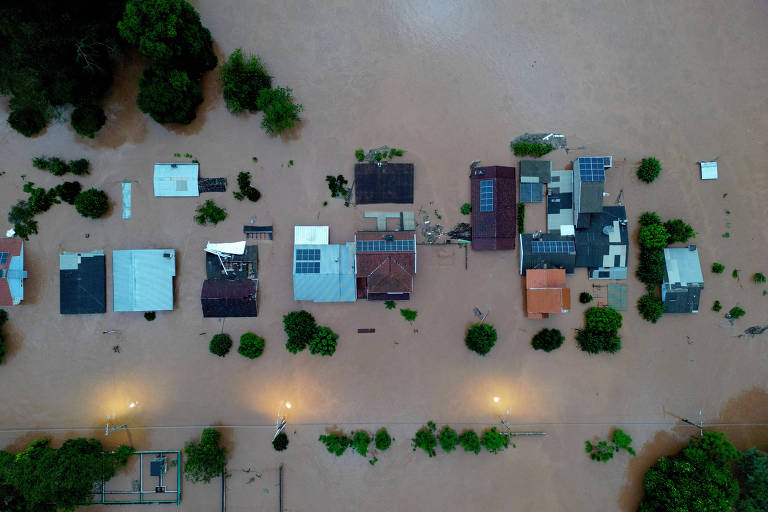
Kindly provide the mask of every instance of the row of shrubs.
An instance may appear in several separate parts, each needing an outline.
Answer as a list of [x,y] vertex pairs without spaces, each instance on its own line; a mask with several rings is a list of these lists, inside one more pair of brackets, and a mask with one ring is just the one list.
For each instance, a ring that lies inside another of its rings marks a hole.
[[[239,345],[237,352],[243,356],[252,359],[260,357],[264,351],[265,343],[264,339],[250,332],[247,332],[241,335]],[[233,344],[231,337],[225,333],[221,333],[213,336],[209,344],[209,349],[211,353],[220,357],[226,356],[229,352]]]
[[425,426],[417,432],[412,440],[412,450],[422,449],[430,458],[435,456],[438,444],[445,453],[449,453],[461,446],[465,452],[472,452],[478,455],[484,447],[489,453],[499,453],[511,445],[509,436],[499,433],[495,427],[484,430],[480,437],[474,430],[468,429],[459,434],[449,426],[445,425],[438,434],[435,422],[429,421]]
[[[614,353],[621,349],[621,338],[618,334],[618,330],[622,325],[622,315],[614,309],[609,307],[591,307],[585,313],[585,328],[577,330],[576,338],[579,348],[583,351],[593,354],[603,352]],[[544,328],[532,337],[531,345],[534,349],[549,352],[561,347],[566,337],[557,329]]]
[[[385,428],[381,427],[372,438],[366,430],[358,430],[352,433],[351,437],[342,432],[326,434],[319,436],[318,440],[325,445],[328,452],[337,456],[342,456],[349,447],[356,453],[363,457],[367,457],[369,453],[369,447],[372,441],[377,452],[382,452],[387,450],[391,446],[393,439]],[[374,455],[369,461],[370,465],[374,465],[378,459]]]

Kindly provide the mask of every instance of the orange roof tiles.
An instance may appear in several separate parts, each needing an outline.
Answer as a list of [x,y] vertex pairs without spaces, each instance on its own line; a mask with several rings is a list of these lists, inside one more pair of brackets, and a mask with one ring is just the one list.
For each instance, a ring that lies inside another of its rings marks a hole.
[[529,269],[526,273],[526,307],[529,318],[545,318],[551,313],[566,313],[570,308],[570,289],[565,287],[566,283],[566,276],[565,269]]

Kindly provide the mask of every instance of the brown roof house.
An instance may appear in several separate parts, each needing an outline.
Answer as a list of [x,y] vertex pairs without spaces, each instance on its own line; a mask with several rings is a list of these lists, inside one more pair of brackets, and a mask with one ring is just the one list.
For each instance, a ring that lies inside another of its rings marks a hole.
[[27,273],[23,267],[23,241],[19,238],[0,238],[0,306],[8,306],[17,305],[24,299],[23,279],[27,279]]
[[473,168],[470,175],[471,185],[472,227],[472,249],[477,250],[511,250],[515,248],[516,226],[516,190],[515,171],[514,167],[492,166]]
[[357,297],[369,300],[409,300],[413,289],[413,280],[416,273],[417,264],[416,249],[416,236],[414,231],[386,231],[366,232],[356,232],[355,239],[356,279]]
[[570,289],[566,287],[566,269],[528,269],[525,276],[526,280],[526,306],[528,318],[548,318],[550,314],[568,313],[570,306]]

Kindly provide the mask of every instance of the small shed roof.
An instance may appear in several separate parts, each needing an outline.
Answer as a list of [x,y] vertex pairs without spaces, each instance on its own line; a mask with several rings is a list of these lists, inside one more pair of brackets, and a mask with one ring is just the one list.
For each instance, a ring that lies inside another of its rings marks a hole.
[[97,314],[106,312],[106,280],[105,257],[103,251],[98,250],[87,253],[60,253],[60,314]]
[[718,171],[717,162],[700,162],[701,174],[701,179],[706,180],[716,180],[718,177]]
[[176,274],[175,265],[175,250],[171,249],[158,250],[149,249],[147,250],[119,250],[113,251],[113,271],[114,311],[150,311],[173,310],[173,278]]
[[199,164],[195,163],[156,163],[154,167],[154,194],[158,197],[195,197],[199,196],[198,182],[199,168]]
[[552,165],[552,161],[542,160],[520,160],[520,179],[521,183],[550,183],[551,179]]
[[327,245],[329,242],[329,226],[295,226],[294,230],[295,232],[295,238],[294,245],[300,245],[312,244],[317,245]]

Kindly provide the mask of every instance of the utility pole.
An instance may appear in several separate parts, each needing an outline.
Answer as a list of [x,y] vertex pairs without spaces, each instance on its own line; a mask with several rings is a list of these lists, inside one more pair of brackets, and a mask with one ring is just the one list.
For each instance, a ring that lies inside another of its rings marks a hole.
[[699,422],[698,424],[694,423],[693,422],[686,418],[681,418],[681,421],[689,425],[699,429],[700,433],[700,437],[703,437],[703,421],[702,410],[699,410],[698,413],[699,418]]

